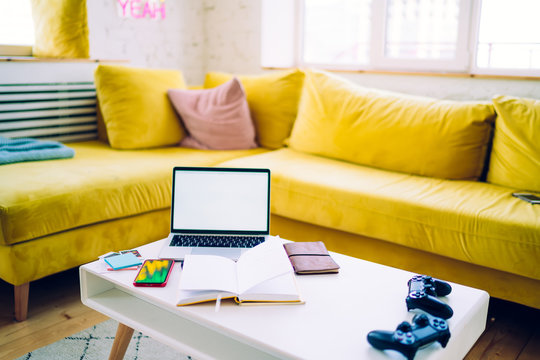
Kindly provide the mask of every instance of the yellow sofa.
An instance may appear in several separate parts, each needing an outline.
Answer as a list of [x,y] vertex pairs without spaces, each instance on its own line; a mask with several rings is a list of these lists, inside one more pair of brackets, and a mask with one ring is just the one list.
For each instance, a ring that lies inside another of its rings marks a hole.
[[[535,182],[540,176],[540,150],[532,139],[538,138],[540,111],[539,102],[503,97],[487,102],[461,103],[414,97],[363,88],[323,72],[294,70],[266,75],[239,77],[244,86],[261,147],[247,150],[198,150],[172,146],[137,149],[116,149],[103,140],[67,144],[77,155],[72,159],[20,163],[0,166],[0,278],[15,285],[16,319],[23,320],[26,316],[29,282],[94,260],[103,253],[135,247],[165,237],[170,227],[171,174],[173,166],[211,166],[264,167],[272,170],[271,233],[296,241],[322,240],[333,251],[487,290],[493,296],[540,308],[540,208],[513,197],[512,192],[525,189],[540,192]],[[524,174],[512,187],[512,166],[505,163],[506,159],[521,155],[527,153]],[[210,88],[227,81],[232,75],[209,72],[204,86]],[[106,125],[112,103],[95,81]],[[517,135],[512,130],[512,117],[525,117],[517,128],[530,130]],[[509,154],[505,147],[510,140],[520,144],[520,154]],[[487,164],[496,152],[498,159]]]

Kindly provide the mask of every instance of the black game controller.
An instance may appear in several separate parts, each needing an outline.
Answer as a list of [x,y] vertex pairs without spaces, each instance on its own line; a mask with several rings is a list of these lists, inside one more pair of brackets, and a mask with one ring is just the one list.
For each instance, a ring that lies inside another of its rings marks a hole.
[[445,348],[451,336],[447,322],[443,319],[426,314],[416,314],[412,320],[413,325],[407,322],[403,322],[399,324],[394,332],[378,330],[369,332],[366,338],[370,344],[377,349],[382,350],[395,350],[401,352],[409,360],[413,360],[418,349],[435,341],[439,342]]
[[434,316],[445,319],[449,319],[453,315],[453,311],[451,307],[435,297],[440,296],[445,296],[451,293],[451,286],[447,283],[425,275],[417,275],[408,281],[409,293],[406,299],[407,309],[420,309],[425,311]]

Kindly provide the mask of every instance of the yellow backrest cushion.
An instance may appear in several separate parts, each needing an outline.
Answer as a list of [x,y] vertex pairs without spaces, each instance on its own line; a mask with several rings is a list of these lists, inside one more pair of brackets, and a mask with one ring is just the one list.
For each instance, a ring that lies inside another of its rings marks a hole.
[[99,65],[96,69],[94,76],[98,101],[105,125],[109,142],[113,148],[122,149],[128,149],[149,148],[177,144],[184,137],[184,132],[180,122],[167,96],[167,90],[175,88],[180,89],[186,89],[182,73],[176,70],[146,69],[109,65]]
[[[285,139],[289,137],[293,125],[296,117],[305,74],[298,70],[287,70],[260,75],[246,76],[237,76],[245,89],[247,100],[255,126],[259,145],[267,148],[274,149],[282,147]],[[206,74],[204,88],[213,88],[230,80],[234,76],[231,74],[216,72],[210,72]]]
[[420,175],[449,179],[478,179],[482,172],[487,147],[495,115],[492,104],[448,101],[417,97],[365,88],[321,71],[307,71],[297,119],[290,138],[290,147],[296,150],[330,157],[379,168]]
[[497,116],[489,169],[487,181],[495,184],[507,186],[520,190],[527,190],[540,192],[540,100],[529,99],[506,96],[498,96],[492,99],[498,116]]
[[33,55],[37,57],[72,58],[89,58],[89,47],[86,0],[31,0],[35,37],[35,42],[33,48]]

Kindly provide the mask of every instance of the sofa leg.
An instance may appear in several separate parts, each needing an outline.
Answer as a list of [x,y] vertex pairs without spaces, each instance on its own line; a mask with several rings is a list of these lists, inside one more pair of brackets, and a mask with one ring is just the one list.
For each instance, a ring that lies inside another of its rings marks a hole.
[[27,318],[28,305],[29,295],[29,287],[30,283],[28,282],[21,285],[14,286],[15,318],[16,321],[25,321]]

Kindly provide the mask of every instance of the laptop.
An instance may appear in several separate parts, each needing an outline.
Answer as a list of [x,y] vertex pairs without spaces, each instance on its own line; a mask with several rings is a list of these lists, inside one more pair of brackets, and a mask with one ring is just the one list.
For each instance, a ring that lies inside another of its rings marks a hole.
[[269,235],[270,211],[270,169],[188,167],[175,167],[173,171],[172,184],[171,231],[158,257],[182,260],[189,254],[199,254],[223,256],[237,260],[243,252],[265,241]]

